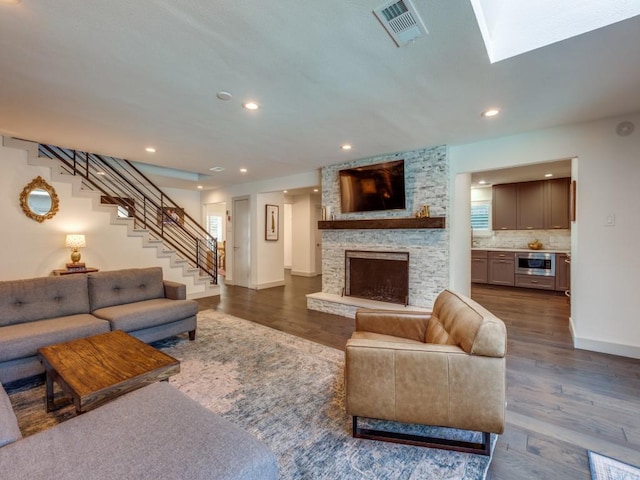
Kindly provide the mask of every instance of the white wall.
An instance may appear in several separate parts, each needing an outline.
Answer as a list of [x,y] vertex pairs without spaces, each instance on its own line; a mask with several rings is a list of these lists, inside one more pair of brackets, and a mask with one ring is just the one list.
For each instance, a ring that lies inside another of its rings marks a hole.
[[315,268],[315,231],[313,225],[315,218],[315,208],[318,200],[310,195],[299,195],[293,197],[292,212],[292,218],[296,220],[292,223],[292,260],[291,275],[312,276],[316,275]]
[[[251,257],[258,259],[256,268],[251,270],[256,273],[256,277],[253,288],[260,289],[284,285],[284,244],[283,233],[284,229],[283,224],[284,195],[281,191],[277,192],[256,195],[256,201],[257,210],[256,214],[257,224],[257,233],[253,237],[256,241],[256,257]],[[277,221],[278,241],[267,241],[265,238],[265,231],[267,223],[266,212],[266,205],[274,205],[278,207],[278,217]]]
[[[200,293],[205,288],[183,278],[181,268],[171,268],[169,258],[157,258],[155,249],[142,247],[142,237],[128,237],[126,225],[110,225],[110,213],[106,210],[96,210],[92,199],[72,195],[71,183],[51,180],[50,168],[27,165],[27,154],[25,150],[0,146],[0,191],[5,202],[4,208],[0,210],[0,223],[2,227],[2,247],[0,251],[0,281],[51,275],[52,270],[63,268],[70,259],[70,250],[64,246],[66,233],[84,233],[88,247],[81,249],[82,260],[89,266],[105,270],[133,267],[163,266],[165,278],[187,284],[188,295]],[[25,216],[20,206],[19,195],[23,188],[39,174],[57,191],[60,203],[60,210],[53,218],[39,223]],[[193,194],[173,192],[184,204],[187,212],[195,207],[195,212],[199,211],[199,191]]]
[[292,231],[293,227],[292,218],[292,209],[291,200],[285,197],[285,202],[290,202],[284,204],[284,221],[283,225],[284,229],[283,236],[284,234],[283,242],[284,240],[284,267],[290,269],[292,268],[292,248],[293,236]]
[[[640,267],[637,240],[640,236],[640,216],[637,209],[640,203],[640,113],[620,117],[538,131],[469,144],[450,146],[450,175],[455,187],[452,198],[453,218],[463,218],[468,209],[457,198],[469,195],[467,182],[460,182],[457,174],[576,157],[573,174],[577,184],[577,221],[572,227],[572,302],[571,315],[575,346],[580,348],[640,358],[640,325],[636,301],[637,289],[635,284]],[[453,229],[451,243],[451,276],[454,289],[469,285],[470,236],[461,223],[460,229]],[[633,121],[637,129],[631,136],[621,137],[616,134],[616,125],[623,120]],[[605,218],[611,215],[615,215],[615,226],[605,226]]]

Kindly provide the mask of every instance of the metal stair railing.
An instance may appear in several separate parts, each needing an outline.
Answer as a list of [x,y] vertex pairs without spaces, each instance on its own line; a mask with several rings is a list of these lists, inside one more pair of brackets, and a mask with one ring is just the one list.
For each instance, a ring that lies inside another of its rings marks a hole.
[[179,257],[187,261],[190,266],[199,270],[210,277],[212,283],[217,284],[218,251],[217,240],[128,160],[42,144],[39,144],[39,156],[58,160],[64,173],[82,177],[82,188],[98,191],[102,194],[101,203],[114,204],[118,206],[119,214],[134,219],[134,228],[142,228],[147,230],[151,238],[162,240],[163,244],[174,250]]

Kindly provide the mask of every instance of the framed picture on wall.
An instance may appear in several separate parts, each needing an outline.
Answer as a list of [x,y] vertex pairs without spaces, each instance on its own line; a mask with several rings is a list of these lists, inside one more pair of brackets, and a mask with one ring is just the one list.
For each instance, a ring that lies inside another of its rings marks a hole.
[[266,205],[265,226],[265,241],[278,241],[279,210],[279,206],[275,205]]
[[158,209],[158,225],[162,224],[166,226],[177,225],[184,225],[184,209],[180,208],[164,207],[162,209]]

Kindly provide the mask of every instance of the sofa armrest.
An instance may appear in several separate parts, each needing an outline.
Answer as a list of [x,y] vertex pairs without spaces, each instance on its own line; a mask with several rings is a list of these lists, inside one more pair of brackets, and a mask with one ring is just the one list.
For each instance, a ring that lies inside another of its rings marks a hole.
[[181,283],[176,282],[167,280],[163,280],[164,292],[166,298],[176,300],[182,300],[186,299],[186,285]]
[[357,309],[355,316],[355,330],[381,334],[411,339],[417,341],[424,342],[428,323],[432,313],[426,311],[422,312],[399,310],[369,309]]

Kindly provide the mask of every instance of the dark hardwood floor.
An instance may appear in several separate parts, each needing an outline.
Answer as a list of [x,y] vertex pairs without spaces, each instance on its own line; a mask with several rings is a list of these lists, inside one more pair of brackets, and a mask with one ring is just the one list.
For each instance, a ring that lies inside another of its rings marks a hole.
[[[591,450],[640,466],[640,360],[626,358],[573,349],[569,326],[569,308],[565,296],[535,290],[485,286],[474,286],[471,293],[473,298],[505,321],[508,333],[507,376],[507,424],[505,432],[498,440],[487,478],[492,480],[545,479],[590,479],[587,450]],[[292,277],[286,274],[286,286],[257,291],[239,287],[221,285],[221,296],[199,299],[201,309],[212,308],[342,350],[354,327],[353,319],[307,310],[305,294],[321,291],[321,278]]]

